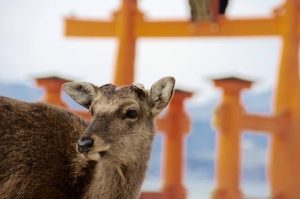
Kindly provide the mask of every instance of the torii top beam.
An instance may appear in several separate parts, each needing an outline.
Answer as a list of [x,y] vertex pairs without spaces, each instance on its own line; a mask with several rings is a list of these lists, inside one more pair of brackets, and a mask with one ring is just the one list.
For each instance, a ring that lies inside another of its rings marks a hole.
[[[271,18],[239,19],[228,19],[223,16],[219,16],[217,22],[209,21],[196,22],[196,23],[189,20],[179,20],[165,21],[149,20],[145,19],[142,13],[136,8],[135,12],[131,14],[136,16],[133,22],[135,25],[135,33],[136,37],[182,37],[215,36],[266,36],[279,35],[281,24],[280,15],[275,13]],[[122,8],[114,16],[112,20],[103,21],[99,20],[90,20],[78,19],[71,17],[65,18],[66,26],[65,32],[66,36],[91,37],[112,37],[116,36],[117,22],[118,15],[120,15],[121,11],[128,0],[124,0]],[[296,28],[300,29],[300,23]]]
[[[181,20],[175,21],[156,21],[146,20],[142,18],[135,22],[136,26],[135,32],[137,37],[188,37],[211,36],[209,37],[218,36],[265,36],[280,35],[280,17],[276,16],[271,18],[230,20],[225,17],[220,17],[217,23],[208,22],[208,21],[193,23],[195,22]],[[109,21],[98,21],[84,20],[72,18],[66,18],[66,36],[89,37],[112,37],[116,36],[116,24],[115,20]]]

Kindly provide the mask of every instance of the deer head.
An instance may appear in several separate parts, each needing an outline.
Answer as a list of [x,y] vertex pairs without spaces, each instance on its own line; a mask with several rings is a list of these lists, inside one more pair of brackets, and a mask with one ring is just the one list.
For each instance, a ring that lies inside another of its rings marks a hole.
[[153,118],[161,112],[168,104],[172,96],[175,82],[175,79],[171,77],[165,77],[154,83],[150,90],[145,90],[143,86],[137,84],[118,88],[110,83],[99,87],[89,83],[81,82],[70,82],[63,85],[63,90],[69,95],[78,103],[90,110],[92,117],[91,122],[83,133],[77,144],[77,150],[82,156],[88,160],[104,161],[109,160],[125,164],[132,161],[135,161],[142,156],[146,152],[150,152],[154,132],[153,127]]

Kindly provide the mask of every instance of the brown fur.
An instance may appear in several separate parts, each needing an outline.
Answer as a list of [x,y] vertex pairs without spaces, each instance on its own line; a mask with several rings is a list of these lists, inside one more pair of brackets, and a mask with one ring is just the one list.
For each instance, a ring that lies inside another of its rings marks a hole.
[[[99,88],[93,85],[70,83],[65,89],[76,101],[90,109],[93,115],[91,123],[87,123],[73,114],[59,108],[41,103],[26,103],[0,96],[0,197],[4,199],[57,198],[114,199],[133,199],[138,197],[147,166],[154,134],[153,127],[153,119],[160,109],[166,106],[171,97],[175,79],[169,78],[161,83],[150,91],[146,91],[134,86],[130,86],[117,89],[112,85],[106,85]],[[87,153],[77,153],[75,147],[79,137],[88,136],[94,140],[94,147]],[[127,111],[132,108],[138,110],[138,116],[134,118],[127,118]],[[166,87],[169,92],[166,98],[163,93],[158,93]],[[98,155],[105,150],[105,156]],[[166,86],[166,82],[171,82],[171,86]],[[157,103],[161,101],[165,104]]]
[[92,170],[94,165],[79,158],[75,148],[75,144],[87,125],[84,121],[72,114],[50,105],[39,103],[30,104],[7,98],[1,96],[0,101],[0,158],[1,162],[0,167],[0,194],[1,198],[18,198],[22,199],[35,198],[76,198],[81,194],[82,184],[89,180],[90,170]]

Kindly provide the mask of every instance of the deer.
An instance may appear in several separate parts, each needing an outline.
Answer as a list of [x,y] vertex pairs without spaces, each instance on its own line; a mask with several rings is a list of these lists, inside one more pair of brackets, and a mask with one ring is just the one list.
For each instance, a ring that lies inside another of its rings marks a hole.
[[144,180],[153,140],[155,135],[154,124],[154,119],[168,104],[173,94],[175,79],[171,77],[165,77],[155,82],[148,91],[140,84],[135,84],[119,87],[112,84],[107,84],[100,86],[85,82],[67,82],[61,88],[78,103],[90,111],[91,117],[89,122],[62,108],[40,102],[29,103],[5,97],[0,97],[0,195],[1,199],[51,199],[69,198],[96,199],[135,199],[139,197],[142,184]]

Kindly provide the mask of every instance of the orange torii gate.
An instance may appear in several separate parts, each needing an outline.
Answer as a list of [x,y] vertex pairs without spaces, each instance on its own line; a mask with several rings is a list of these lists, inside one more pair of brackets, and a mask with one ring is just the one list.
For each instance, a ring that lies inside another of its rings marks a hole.
[[[299,5],[299,0],[286,0],[285,5],[281,9],[277,10],[271,18],[251,19],[231,20],[219,15],[215,21],[202,21],[195,23],[188,21],[181,20],[169,21],[154,21],[145,19],[143,15],[139,10],[137,4],[137,0],[123,0],[120,10],[116,12],[112,20],[108,21],[95,21],[70,18],[65,19],[66,27],[66,36],[89,37],[117,37],[119,40],[119,47],[117,57],[114,80],[117,85],[132,83],[134,78],[134,69],[135,49],[136,39],[142,37],[180,37],[219,36],[281,36],[283,44],[283,48],[280,68],[279,72],[276,92],[275,115],[288,115],[284,117],[288,120],[287,129],[273,129],[271,145],[270,173],[272,194],[275,198],[294,199],[300,198],[300,172],[297,171],[300,166],[300,144],[296,143],[300,141],[300,105],[298,65],[298,40],[300,32],[300,22],[298,19]],[[226,187],[217,187],[218,190],[228,191]],[[218,162],[220,168],[223,167],[222,162]]]

